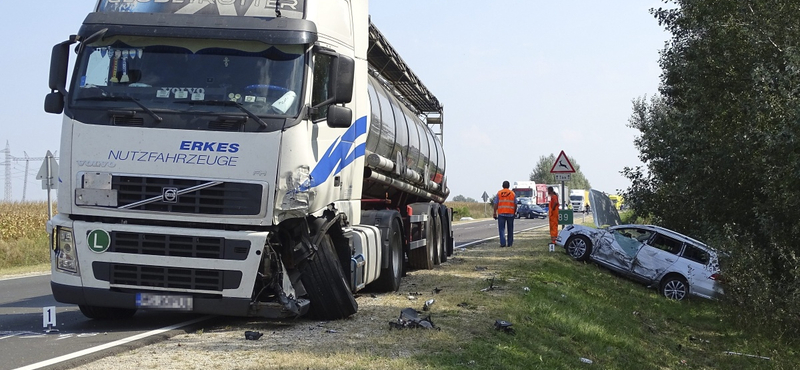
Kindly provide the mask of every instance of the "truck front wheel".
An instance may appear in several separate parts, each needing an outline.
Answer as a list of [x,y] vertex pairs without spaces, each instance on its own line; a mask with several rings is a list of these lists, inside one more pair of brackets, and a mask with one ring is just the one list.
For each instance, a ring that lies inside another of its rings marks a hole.
[[333,248],[333,243],[329,235],[324,235],[319,244],[315,255],[308,260],[302,270],[301,280],[311,302],[310,311],[315,318],[326,320],[332,320],[345,318],[357,313],[358,305],[351,292]]

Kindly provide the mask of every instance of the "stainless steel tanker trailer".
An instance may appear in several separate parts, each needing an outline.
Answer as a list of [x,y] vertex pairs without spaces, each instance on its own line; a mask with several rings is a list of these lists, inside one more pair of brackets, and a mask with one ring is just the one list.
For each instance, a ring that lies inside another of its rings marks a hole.
[[[86,316],[98,319],[126,318],[141,310],[170,310],[239,316],[288,317],[310,313],[324,319],[344,318],[358,311],[353,293],[369,285],[388,292],[398,289],[404,268],[432,268],[452,254],[451,211],[442,205],[448,194],[442,143],[443,107],[369,20],[367,1],[317,0],[267,2],[211,2],[98,0],[95,10],[87,15],[78,33],[53,48],[45,111],[63,115],[57,213],[46,225],[51,236],[51,289],[58,302],[77,304]],[[67,72],[71,52],[76,54],[71,74]]]

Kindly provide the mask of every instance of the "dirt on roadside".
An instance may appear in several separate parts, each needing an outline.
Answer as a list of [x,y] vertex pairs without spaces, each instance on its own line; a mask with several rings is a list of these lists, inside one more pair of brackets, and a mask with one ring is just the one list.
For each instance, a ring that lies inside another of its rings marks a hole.
[[[223,319],[216,325],[193,333],[176,335],[167,340],[82,365],[76,369],[90,370],[159,368],[164,369],[377,369],[417,369],[421,366],[413,361],[415,355],[439,352],[458,353],[463,345],[494,330],[493,326],[506,295],[526,293],[521,273],[509,267],[509,261],[519,258],[527,258],[546,249],[546,228],[518,234],[513,248],[503,248],[491,241],[455,251],[448,261],[432,270],[409,271],[398,292],[386,293],[358,292],[359,311],[350,318],[336,321],[295,320]],[[409,307],[418,310],[423,317],[429,315],[437,329],[392,329],[388,323],[397,319],[403,309]],[[245,340],[245,331],[256,331],[264,334],[257,340]],[[470,365],[470,353],[466,353],[462,365]],[[428,311],[423,310],[425,301],[434,300]]]

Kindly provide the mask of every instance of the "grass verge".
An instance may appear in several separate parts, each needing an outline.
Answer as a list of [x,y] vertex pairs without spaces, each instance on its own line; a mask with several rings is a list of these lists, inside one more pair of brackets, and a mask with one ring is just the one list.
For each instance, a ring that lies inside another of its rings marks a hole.
[[[410,272],[397,293],[358,295],[359,312],[349,319],[320,323],[309,319],[278,321],[243,319],[232,319],[217,327],[173,337],[167,341],[85,365],[82,369],[107,369],[124,364],[130,368],[156,366],[160,368],[273,369],[571,369],[590,368],[623,369],[794,369],[800,361],[796,340],[739,326],[736,318],[721,313],[722,302],[693,299],[682,302],[668,301],[653,290],[615,275],[592,264],[576,263],[560,251],[548,253],[546,229],[518,234],[513,248],[499,248],[491,241],[460,251],[437,269]],[[405,307],[421,308],[427,299],[436,299],[429,313],[439,330],[411,329],[391,330],[388,324]],[[512,322],[516,334],[509,334],[493,328],[497,318]],[[246,330],[259,330],[265,334],[259,341],[246,341],[242,334]],[[726,351],[768,357],[768,360],[738,355],[727,355]],[[589,359],[593,364],[582,363],[581,358]]]

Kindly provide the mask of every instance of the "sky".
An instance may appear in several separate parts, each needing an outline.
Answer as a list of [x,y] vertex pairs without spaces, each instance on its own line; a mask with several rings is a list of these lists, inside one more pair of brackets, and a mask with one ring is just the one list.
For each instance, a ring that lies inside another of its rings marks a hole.
[[[631,185],[619,172],[625,167],[641,165],[633,140],[639,132],[627,127],[634,98],[656,95],[660,78],[659,55],[670,35],[661,28],[648,9],[666,6],[662,0],[517,0],[497,1],[376,0],[369,3],[372,20],[415,73],[444,106],[444,146],[447,158],[446,173],[451,194],[479,199],[485,190],[490,195],[499,190],[503,181],[527,180],[540,157],[563,151],[575,160],[593,188],[612,193]],[[0,13],[0,31],[6,35],[5,47],[0,54],[0,105],[5,116],[0,122],[0,151],[9,145],[11,157],[11,201],[27,200],[45,200],[48,196],[35,176],[43,162],[30,160],[26,177],[24,156],[43,158],[48,150],[59,155],[61,116],[44,113],[42,104],[47,93],[51,47],[77,32],[84,18],[93,8],[97,0],[34,0]],[[6,166],[0,166],[1,185],[6,186]],[[0,163],[5,164],[7,158],[2,153]]]

